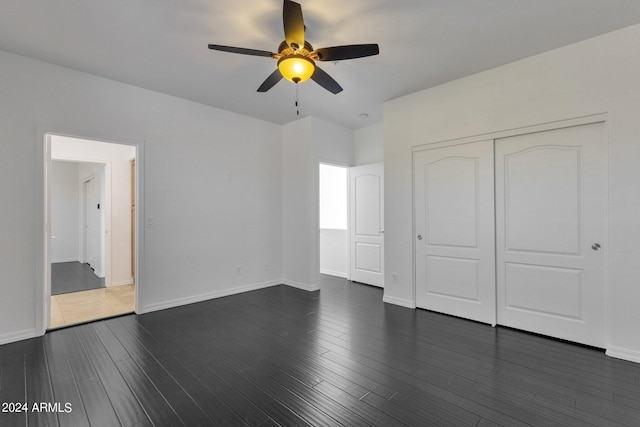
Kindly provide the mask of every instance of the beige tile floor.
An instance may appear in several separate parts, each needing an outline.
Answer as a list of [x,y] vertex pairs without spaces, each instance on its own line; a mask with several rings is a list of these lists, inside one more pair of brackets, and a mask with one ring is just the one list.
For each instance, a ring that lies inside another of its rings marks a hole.
[[64,326],[80,323],[130,312],[134,312],[135,289],[133,285],[125,285],[57,295],[51,297],[51,311],[50,328],[58,328]]

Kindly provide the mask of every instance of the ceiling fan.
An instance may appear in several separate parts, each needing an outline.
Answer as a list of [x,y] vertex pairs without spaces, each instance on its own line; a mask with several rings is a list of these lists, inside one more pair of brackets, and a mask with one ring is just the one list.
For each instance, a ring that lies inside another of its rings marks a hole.
[[300,4],[290,0],[284,0],[283,11],[283,19],[285,40],[280,43],[277,54],[267,51],[211,44],[208,45],[209,49],[248,55],[270,57],[278,60],[278,67],[262,84],[257,91],[265,92],[270,89],[284,77],[288,80],[297,84],[310,78],[327,90],[336,95],[344,89],[328,74],[316,65],[315,61],[335,61],[365,57],[379,54],[379,48],[377,44],[362,44],[338,46],[314,49],[310,43],[305,40],[305,26]]

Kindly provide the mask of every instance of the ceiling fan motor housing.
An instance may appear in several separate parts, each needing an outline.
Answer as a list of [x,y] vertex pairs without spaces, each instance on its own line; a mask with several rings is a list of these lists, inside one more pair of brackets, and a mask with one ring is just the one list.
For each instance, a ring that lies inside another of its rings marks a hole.
[[305,41],[304,45],[301,49],[300,47],[296,48],[289,46],[286,41],[282,41],[279,46],[278,51],[279,55],[284,56],[297,53],[306,56],[312,56],[313,49],[314,50],[312,46],[309,42]]

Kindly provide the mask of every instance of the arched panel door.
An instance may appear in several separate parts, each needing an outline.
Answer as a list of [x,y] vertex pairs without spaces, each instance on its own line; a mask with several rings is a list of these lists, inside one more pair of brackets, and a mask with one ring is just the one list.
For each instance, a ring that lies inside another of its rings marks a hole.
[[504,325],[599,347],[605,347],[605,295],[604,291],[605,227],[605,172],[606,157],[603,122],[512,137],[496,140],[496,196],[498,323]]
[[493,140],[432,149],[414,153],[415,255],[416,303],[418,307],[492,324],[496,322],[495,297],[495,254],[493,158]]
[[351,242],[351,280],[376,286],[384,287],[384,169],[382,163],[367,165],[350,168],[350,210],[351,222],[350,226]]

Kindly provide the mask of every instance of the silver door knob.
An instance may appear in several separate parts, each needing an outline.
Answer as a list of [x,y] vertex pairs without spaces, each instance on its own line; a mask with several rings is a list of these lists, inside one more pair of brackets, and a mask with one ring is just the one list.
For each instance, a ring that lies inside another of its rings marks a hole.
[[418,240],[422,240],[422,235],[418,235],[417,238]]
[[600,249],[601,247],[602,246],[598,243],[593,243],[595,244],[592,244],[591,248],[596,251]]

